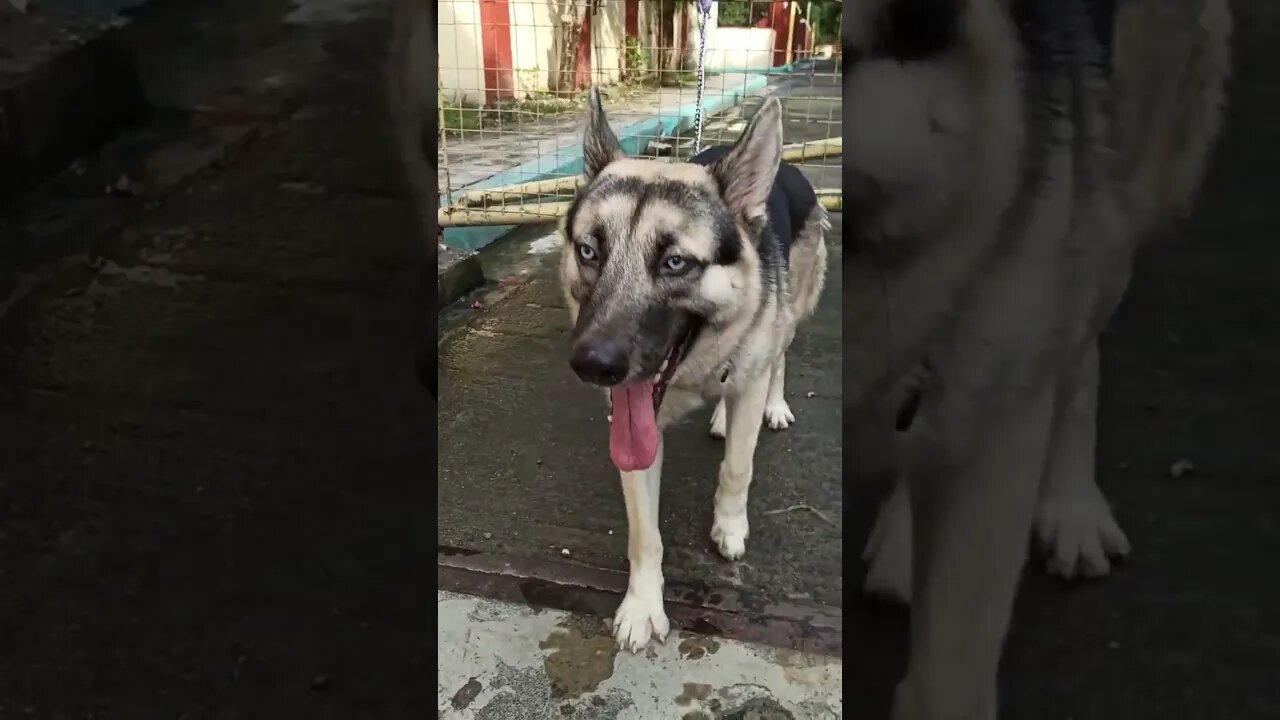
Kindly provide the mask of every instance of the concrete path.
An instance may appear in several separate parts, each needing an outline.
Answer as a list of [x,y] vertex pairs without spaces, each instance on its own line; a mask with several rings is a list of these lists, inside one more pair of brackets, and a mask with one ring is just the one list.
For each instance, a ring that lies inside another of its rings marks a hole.
[[6,203],[12,194],[26,191],[50,179],[78,157],[144,116],[146,108],[136,68],[125,43],[121,42],[123,19],[111,16],[115,6],[93,7],[91,3],[47,2],[23,5],[23,12],[7,0],[0,3],[0,203]]
[[[625,519],[615,473],[607,459],[605,409],[597,393],[576,380],[566,361],[567,317],[555,269],[555,254],[530,260],[521,275],[490,260],[486,274],[503,280],[494,294],[479,301],[483,308],[452,315],[439,351],[441,416],[438,496],[441,544],[516,559],[554,558],[567,546],[576,561],[598,568],[625,570]],[[780,600],[811,602],[837,609],[842,599],[839,343],[840,219],[837,214],[829,238],[831,274],[817,315],[799,334],[788,362],[790,400],[799,422],[783,433],[764,432],[756,464],[757,481],[753,488],[752,546],[744,563],[728,564],[718,560],[708,541],[714,473],[722,446],[706,433],[710,408],[687,419],[668,439],[663,518],[670,580],[714,588],[739,588]],[[785,141],[798,142],[826,136],[826,127],[797,118],[786,122]],[[513,239],[508,243],[550,249],[559,245],[545,228]],[[804,166],[804,172],[833,181],[839,159]]]
[[839,662],[829,657],[674,631],[665,644],[652,646],[644,654],[621,653],[601,618],[488,600],[440,591],[437,597],[438,718],[458,720],[521,720],[559,717],[583,720],[710,720],[714,718],[755,718],[762,720],[833,720],[841,719],[843,674]]
[[[190,1],[147,6],[130,30],[159,120],[211,130],[228,121],[256,128],[235,145],[185,144],[197,134],[155,135],[162,148],[112,146],[43,197],[27,199],[20,214],[0,217],[1,246],[65,250],[59,260],[19,268],[8,253],[0,256],[0,587],[0,715],[37,718],[301,718],[419,720],[431,705],[431,508],[434,408],[411,371],[429,303],[421,278],[421,244],[413,210],[403,197],[379,82],[389,26],[386,10],[335,25],[290,26],[294,3],[281,0]],[[126,195],[103,192],[122,173],[136,180]],[[251,92],[270,84],[271,96]]]

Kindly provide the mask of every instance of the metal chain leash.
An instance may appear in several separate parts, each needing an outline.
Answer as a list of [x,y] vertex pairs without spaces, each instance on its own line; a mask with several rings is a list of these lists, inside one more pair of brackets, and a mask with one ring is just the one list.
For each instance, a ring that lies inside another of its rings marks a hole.
[[695,106],[694,125],[695,131],[694,154],[698,153],[702,150],[703,113],[702,108],[705,80],[705,58],[707,31],[707,27],[709,23],[712,0],[699,0],[700,32]]

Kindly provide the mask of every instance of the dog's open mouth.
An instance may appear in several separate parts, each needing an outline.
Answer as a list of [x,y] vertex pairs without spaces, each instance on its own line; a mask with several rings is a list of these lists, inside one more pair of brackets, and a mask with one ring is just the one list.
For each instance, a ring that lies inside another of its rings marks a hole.
[[656,457],[658,442],[657,414],[668,386],[676,371],[688,354],[702,324],[696,319],[690,322],[686,330],[674,344],[656,374],[652,377],[611,388],[612,414],[610,432],[610,455],[616,467],[625,472],[647,469],[652,465]]

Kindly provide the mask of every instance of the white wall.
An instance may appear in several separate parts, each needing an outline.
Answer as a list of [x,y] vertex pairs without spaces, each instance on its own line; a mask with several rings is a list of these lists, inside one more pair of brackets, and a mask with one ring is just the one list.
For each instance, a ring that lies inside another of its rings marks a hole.
[[625,0],[604,0],[592,21],[593,46],[592,51],[592,72],[593,82],[602,83],[617,82],[621,77],[625,56]]
[[553,2],[549,0],[510,0],[509,6],[512,48],[513,82],[516,97],[523,97],[532,92],[548,91],[550,74],[556,68],[555,46],[559,23]]
[[447,104],[481,105],[485,101],[483,63],[483,52],[481,47],[479,30],[480,16],[478,0],[441,0],[438,5],[437,36],[440,77],[443,93],[441,101]]
[[[485,101],[483,63],[478,0],[442,0],[439,4],[438,33],[441,79],[447,103],[481,104]],[[558,64],[559,19],[556,0],[510,0],[508,5],[512,48],[512,80],[516,98],[548,90],[551,76]],[[609,83],[620,79],[625,55],[625,0],[605,0],[593,19],[592,73],[594,82]],[[642,24],[646,14],[643,1],[641,7]]]
[[[513,79],[517,97],[522,97],[531,92],[544,92],[549,90],[552,72],[558,67],[560,23],[556,0],[509,0],[512,41]],[[625,51],[625,3],[621,0],[607,0],[602,3],[592,21],[592,73],[594,81],[603,83],[614,82],[620,78]]]
[[[771,67],[775,31],[771,29],[732,27],[718,27],[719,2],[715,2],[712,7],[707,30],[707,46],[705,56],[706,69],[713,72],[724,69],[767,69]],[[690,21],[689,35],[686,45],[688,52],[687,67],[695,71],[698,54],[698,44],[700,39],[699,20],[696,3],[689,3]]]
[[743,68],[764,69],[771,67],[775,32],[771,29],[749,28],[738,28],[717,28],[708,31],[708,43],[705,60],[707,70],[712,71],[723,69],[739,69]]

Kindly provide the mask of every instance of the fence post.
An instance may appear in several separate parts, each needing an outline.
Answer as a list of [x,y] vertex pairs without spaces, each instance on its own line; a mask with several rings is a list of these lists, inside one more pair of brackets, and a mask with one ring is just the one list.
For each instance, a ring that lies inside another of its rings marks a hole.
[[788,20],[787,39],[785,55],[785,65],[790,66],[792,62],[793,58],[794,30],[797,13],[797,6],[795,0],[788,1]]

